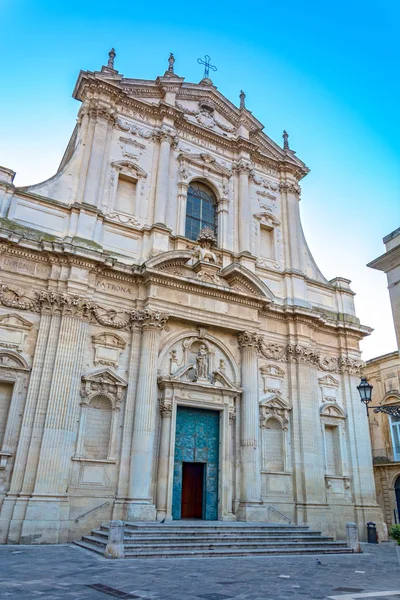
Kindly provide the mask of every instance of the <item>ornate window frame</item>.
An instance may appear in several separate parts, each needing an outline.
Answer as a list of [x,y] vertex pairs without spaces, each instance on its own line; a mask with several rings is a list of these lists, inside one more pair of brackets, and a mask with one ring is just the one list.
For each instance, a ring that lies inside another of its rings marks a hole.
[[[101,369],[82,376],[81,395],[81,409],[76,446],[76,453],[72,460],[102,463],[116,462],[117,427],[118,427],[120,407],[128,384],[124,379],[114,373],[109,369]],[[112,417],[110,434],[109,447],[107,458],[97,459],[84,456],[83,451],[84,436],[85,432],[87,417],[87,411],[90,406],[90,402],[97,396],[104,396],[108,398],[110,402],[112,410]]]
[[217,230],[217,245],[223,248],[226,244],[226,239],[228,224],[228,213],[230,190],[230,179],[232,175],[231,171],[222,165],[210,154],[206,152],[195,154],[185,152],[178,155],[179,168],[178,191],[178,216],[177,227],[178,235],[185,237],[186,219],[187,194],[190,183],[197,181],[209,187],[215,196],[216,202]]
[[274,419],[280,423],[283,432],[282,441],[283,462],[284,467],[283,471],[272,471],[265,467],[267,463],[266,457],[263,454],[264,442],[261,438],[260,451],[261,449],[261,473],[290,473],[292,469],[291,461],[290,442],[290,418],[291,406],[287,401],[285,401],[276,391],[267,395],[259,404],[260,434],[262,439],[263,431],[267,429],[268,420]]
[[12,350],[0,350],[0,383],[6,383],[13,384],[13,391],[9,408],[3,441],[0,450],[0,470],[4,470],[7,464],[7,460],[13,456],[15,452],[16,446],[18,423],[18,416],[22,407],[22,398],[25,387],[27,386],[30,369],[25,359],[16,352]]
[[[135,218],[133,214],[123,211],[117,210],[115,205],[118,186],[118,180],[121,175],[137,183],[135,196],[133,213],[137,212],[138,202],[138,195],[142,194],[145,178],[147,178],[147,173],[137,164],[129,160],[123,160],[119,161],[111,162],[110,189],[109,204],[107,217],[115,221],[121,215],[120,221],[124,223],[126,218],[134,219],[134,223],[128,223],[139,225],[139,221]],[[139,191],[139,187],[143,188]]]
[[[343,481],[344,487],[344,492],[350,488],[350,477],[347,473],[346,429],[346,415],[342,407],[334,402],[325,402],[320,408],[321,431],[323,442],[325,481],[328,491],[332,486],[333,482],[339,480]],[[337,427],[339,446],[338,448],[339,452],[338,460],[339,474],[328,473],[327,466],[326,437],[325,426]]]

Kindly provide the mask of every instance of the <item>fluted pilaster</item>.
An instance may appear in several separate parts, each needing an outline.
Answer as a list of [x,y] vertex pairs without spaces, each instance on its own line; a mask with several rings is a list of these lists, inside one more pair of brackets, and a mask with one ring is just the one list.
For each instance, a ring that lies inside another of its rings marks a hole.
[[251,212],[249,209],[249,175],[251,171],[251,165],[248,161],[242,160],[237,164],[236,168],[239,178],[239,253],[244,251],[251,252]]
[[65,495],[67,488],[68,473],[75,435],[76,423],[79,406],[78,402],[84,345],[88,330],[88,322],[77,317],[65,314],[62,318],[59,336],[45,424],[34,493],[36,494]]
[[239,344],[241,351],[241,385],[243,390],[241,404],[241,437],[240,441],[241,447],[241,502],[246,503],[260,502],[261,497],[260,470],[258,441],[259,431],[258,373],[257,366],[257,352],[260,344],[261,336],[251,332],[243,332],[238,335]]
[[136,318],[142,327],[142,342],[136,398],[134,420],[131,458],[130,481],[130,498],[133,503],[143,507],[131,505],[128,509],[128,518],[144,519],[155,518],[155,510],[152,495],[152,476],[154,460],[154,446],[157,410],[157,368],[159,341],[160,333],[168,318],[165,314],[154,312],[146,309],[138,312]]
[[166,214],[169,192],[169,178],[170,156],[171,145],[174,141],[174,137],[170,131],[160,131],[160,147],[157,177],[157,181],[155,203],[155,212],[154,219],[155,223],[166,224]]
[[162,418],[161,425],[161,435],[158,468],[157,491],[157,518],[160,520],[167,516],[167,504],[168,482],[168,471],[170,446],[171,426],[172,408],[171,404],[164,401],[160,405],[160,413]]

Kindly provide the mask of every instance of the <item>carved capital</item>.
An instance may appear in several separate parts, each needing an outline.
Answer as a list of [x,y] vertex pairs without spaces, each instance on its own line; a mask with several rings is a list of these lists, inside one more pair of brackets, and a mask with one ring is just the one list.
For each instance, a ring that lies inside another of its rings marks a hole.
[[172,414],[172,405],[169,401],[161,400],[159,404],[160,412],[162,418],[171,418]]
[[301,190],[300,186],[296,183],[284,182],[279,183],[279,188],[280,192],[290,193],[296,196],[300,196]]
[[253,169],[253,164],[246,160],[242,159],[233,165],[232,171],[240,175],[244,173],[245,174],[250,175]]
[[72,316],[72,317],[89,319],[93,307],[90,301],[82,297],[75,295],[70,295],[65,293],[59,294],[48,291],[42,291],[36,294],[36,299],[39,310],[42,314],[58,314]]
[[238,334],[238,339],[239,347],[242,349],[246,348],[254,351],[258,351],[260,344],[262,340],[262,336],[252,332],[243,331]]
[[141,330],[152,329],[161,331],[165,325],[169,317],[168,314],[155,311],[148,309],[136,311],[132,314],[132,319],[133,323],[140,325],[143,329]]

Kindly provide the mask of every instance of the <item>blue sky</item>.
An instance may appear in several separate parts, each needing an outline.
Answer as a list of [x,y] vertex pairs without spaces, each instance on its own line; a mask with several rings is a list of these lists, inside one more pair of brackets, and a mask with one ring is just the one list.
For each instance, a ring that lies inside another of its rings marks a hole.
[[104,64],[111,45],[117,49],[116,66],[126,77],[153,78],[165,72],[169,51],[176,53],[175,71],[189,81],[199,81],[203,74],[197,58],[207,53],[219,69],[212,78],[218,89],[235,103],[241,88],[247,93],[247,106],[265,126],[265,132],[280,144],[283,129],[289,130],[291,146],[312,170],[302,183],[301,213],[307,240],[317,262],[328,280],[339,275],[351,279],[359,318],[376,330],[362,345],[365,359],[394,350],[396,346],[385,275],[366,268],[366,263],[384,252],[382,238],[400,225],[399,74],[400,53],[397,44],[400,4],[394,0],[384,3],[373,0],[338,0],[334,3],[287,0],[281,3],[264,1],[190,3],[179,0],[172,2],[107,2],[87,0],[62,2],[10,0],[0,0],[0,42],[2,61],[2,92],[0,96],[0,163],[17,171],[16,185],[25,185],[43,180],[55,173],[74,125],[79,103],[70,98],[79,69],[97,70]]

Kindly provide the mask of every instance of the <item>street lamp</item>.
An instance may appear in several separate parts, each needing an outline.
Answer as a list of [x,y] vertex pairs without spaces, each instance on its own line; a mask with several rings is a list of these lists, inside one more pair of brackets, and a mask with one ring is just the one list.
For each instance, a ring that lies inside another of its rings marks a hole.
[[373,409],[374,413],[383,413],[391,415],[391,416],[400,417],[400,404],[396,404],[377,406],[369,406],[369,404],[372,400],[372,391],[373,387],[366,378],[361,378],[360,384],[357,386],[360,396],[361,402],[365,404],[368,416],[369,409]]

